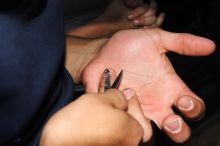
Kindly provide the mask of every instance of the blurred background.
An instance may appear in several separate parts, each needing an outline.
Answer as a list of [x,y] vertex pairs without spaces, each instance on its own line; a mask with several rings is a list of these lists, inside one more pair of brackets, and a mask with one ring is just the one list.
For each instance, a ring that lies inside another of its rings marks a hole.
[[[162,28],[169,31],[176,32],[184,32],[206,37],[212,39],[216,44],[216,49],[215,53],[207,57],[191,57],[181,56],[170,52],[168,55],[176,70],[176,71],[188,86],[205,101],[207,109],[205,117],[198,122],[194,122],[186,121],[192,126],[192,136],[185,144],[176,144],[171,141],[162,133],[157,129],[156,129],[154,140],[149,144],[144,144],[142,145],[167,146],[176,146],[180,145],[187,146],[220,146],[220,98],[219,94],[220,88],[219,89],[220,77],[220,55],[219,51],[220,35],[220,1],[218,0],[157,0],[158,8],[158,12],[165,12],[166,16]],[[70,0],[64,0],[64,12],[66,30],[72,27],[76,27],[88,22],[101,14],[111,1],[112,0],[91,0],[93,1],[83,0],[78,1]],[[79,96],[83,91],[78,91]]]

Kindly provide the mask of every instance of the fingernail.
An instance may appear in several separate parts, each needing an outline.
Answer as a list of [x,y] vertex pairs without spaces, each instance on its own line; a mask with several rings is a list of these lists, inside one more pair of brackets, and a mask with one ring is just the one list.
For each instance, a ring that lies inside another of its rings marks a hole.
[[134,16],[132,15],[130,15],[129,14],[128,19],[133,19]]
[[140,24],[139,23],[139,20],[135,20],[132,22],[136,25]]
[[179,104],[177,106],[182,110],[187,110],[188,111],[192,109],[193,109],[194,106],[191,98],[187,96],[182,96],[184,97],[180,97],[180,99],[179,99],[177,104]]
[[134,94],[133,90],[129,89],[131,88],[127,88],[123,90],[123,94],[125,95],[127,100],[131,99],[132,98]]
[[165,130],[166,130],[171,133],[176,134],[180,132],[181,130],[181,123],[179,118],[177,118],[171,121],[166,123],[165,126]]

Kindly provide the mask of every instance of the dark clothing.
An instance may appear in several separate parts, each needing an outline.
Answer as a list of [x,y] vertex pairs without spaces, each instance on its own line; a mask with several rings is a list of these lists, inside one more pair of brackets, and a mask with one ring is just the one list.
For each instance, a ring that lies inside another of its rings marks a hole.
[[218,145],[220,136],[219,135],[219,129],[217,128],[220,118],[215,118],[219,116],[220,110],[219,85],[220,81],[219,74],[219,63],[220,55],[219,51],[220,37],[219,21],[220,17],[219,0],[177,0],[179,1],[173,0],[165,1],[161,0],[157,0],[159,7],[161,11],[166,13],[166,17],[164,22],[162,26],[165,30],[176,32],[184,32],[191,33],[209,38],[215,41],[217,47],[215,52],[211,55],[206,57],[191,57],[181,56],[173,53],[169,53],[169,57],[176,71],[188,86],[198,95],[203,99],[206,105],[206,114],[204,118],[198,122],[191,122],[187,120],[185,121],[191,126],[192,130],[192,137],[186,143],[182,144],[176,144],[172,142],[160,134],[156,144],[158,146],[170,145],[171,146],[180,146],[214,145]]
[[[40,11],[23,11],[20,13],[15,13],[12,11],[4,10],[0,12],[0,146],[7,146],[19,145],[26,146],[37,146],[38,144],[40,133],[47,119],[56,111],[68,103],[73,100],[73,80],[63,66],[64,48],[63,14],[62,9],[62,4],[60,0],[47,0],[42,6]],[[34,12],[39,14],[32,15],[27,20],[24,16],[27,12],[29,16]],[[32,9],[39,9],[39,7],[34,8]]]

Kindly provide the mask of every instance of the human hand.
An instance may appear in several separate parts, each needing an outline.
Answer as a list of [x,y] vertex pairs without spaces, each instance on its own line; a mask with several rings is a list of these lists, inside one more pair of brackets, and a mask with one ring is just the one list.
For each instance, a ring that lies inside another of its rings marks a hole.
[[80,97],[75,101],[71,103],[59,111],[51,117],[44,128],[41,138],[40,146],[92,146],[90,145],[99,146],[137,146],[142,138],[147,141],[151,136],[151,129],[149,121],[145,119],[139,106],[137,98],[135,97],[135,93],[131,89],[127,89],[123,91],[123,93],[118,90],[109,90],[103,93],[95,94],[86,94]]
[[211,41],[207,39],[188,34],[172,33],[158,29],[140,29],[136,30],[130,30],[122,31],[114,35],[103,48],[94,60],[90,64],[86,66],[83,72],[83,81],[87,92],[98,92],[98,82],[102,73],[105,68],[113,68],[118,72],[123,69],[124,73],[120,88],[121,89],[128,87],[134,89],[136,92],[143,111],[145,116],[154,121],[160,128],[164,130],[171,139],[177,142],[183,142],[190,136],[190,130],[188,126],[181,117],[175,114],[172,109],[173,106],[179,110],[186,118],[193,119],[198,119],[204,114],[205,108],[203,101],[194,93],[186,85],[179,77],[176,73],[166,55],[166,52],[171,51],[184,55],[197,56],[202,56],[210,54],[214,51],[215,44]]
[[124,0],[125,5],[129,8],[133,8],[130,12],[128,16],[128,19],[133,22],[134,26],[139,27],[147,28],[158,27],[162,24],[165,16],[165,13],[160,13],[158,17],[156,16],[157,8],[157,4],[155,0],[150,0],[149,6],[148,4],[144,4],[142,0]]
[[112,36],[114,33],[120,30],[138,28],[142,27],[147,28],[157,27],[160,26],[163,21],[164,17],[164,14],[162,13],[157,17],[155,13],[156,13],[157,9],[157,4],[153,1],[151,1],[150,5],[145,4],[140,0],[114,0],[106,9],[104,13],[95,19],[88,23],[79,27],[69,30],[69,31],[65,33],[70,36],[76,36],[84,38],[100,38]]
[[156,14],[157,10],[157,5],[155,1],[151,0],[149,5],[142,2],[144,1],[140,0],[114,0],[107,8],[103,14],[96,20],[100,21],[105,22],[110,24],[112,29],[116,32],[120,30],[127,29],[136,28],[141,26],[142,27],[150,28],[153,27],[157,27],[161,25],[163,21],[164,17],[164,13],[161,13],[157,18]]

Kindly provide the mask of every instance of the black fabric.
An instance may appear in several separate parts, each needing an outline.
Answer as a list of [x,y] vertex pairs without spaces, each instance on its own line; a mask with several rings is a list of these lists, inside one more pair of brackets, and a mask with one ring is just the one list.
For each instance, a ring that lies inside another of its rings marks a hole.
[[[220,135],[210,128],[209,128],[207,123],[212,119],[213,119],[213,123],[220,123],[219,118],[214,120],[214,117],[219,114],[220,110],[219,103],[220,103],[219,84],[220,83],[219,76],[220,72],[219,71],[219,42],[220,44],[219,37],[220,33],[219,24],[220,15],[218,6],[219,8],[220,0],[200,0],[169,0],[171,1],[156,0],[159,6],[159,10],[166,13],[166,17],[162,27],[166,30],[174,32],[185,32],[194,34],[198,35],[212,39],[216,43],[217,47],[215,53],[207,57],[191,57],[181,56],[174,53],[168,53],[169,57],[177,72],[188,86],[198,95],[205,101],[206,107],[206,115],[203,119],[198,122],[191,122],[187,120],[185,121],[191,125],[192,131],[192,136],[189,141],[183,144],[176,144],[167,138],[162,134],[158,134],[157,146],[170,145],[176,146],[180,145],[184,146],[184,145],[188,146],[189,145],[194,146],[198,145],[198,139],[202,140],[202,143],[210,143],[209,145],[213,145],[209,142],[208,142],[212,135]],[[207,137],[203,136],[199,136],[199,134],[204,132],[208,132]],[[213,141],[212,143],[217,143],[217,141]]]
[[43,10],[45,6],[47,1],[43,0],[1,0],[0,3],[0,12],[5,12],[9,13],[10,12],[12,14],[21,16],[25,18],[31,18],[37,16]]
[[10,11],[14,9],[16,9],[16,7],[18,7],[22,2],[23,1],[25,0],[1,0],[0,3],[0,11]]
[[[74,99],[73,96],[73,80],[63,66],[64,48],[63,14],[62,7],[62,2],[59,0],[49,0],[42,4],[41,11],[38,15],[29,19],[25,19],[10,12],[0,12],[0,118],[0,146],[17,146],[22,145],[37,146],[42,128],[47,119],[55,112],[62,107]],[[31,11],[31,8],[38,10],[36,7],[28,7]]]

